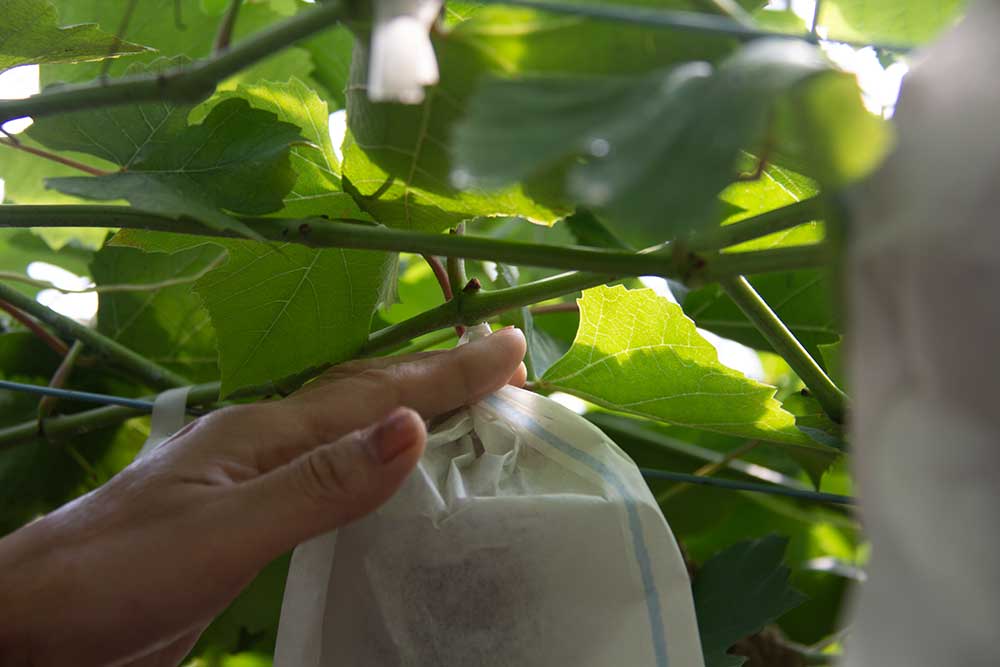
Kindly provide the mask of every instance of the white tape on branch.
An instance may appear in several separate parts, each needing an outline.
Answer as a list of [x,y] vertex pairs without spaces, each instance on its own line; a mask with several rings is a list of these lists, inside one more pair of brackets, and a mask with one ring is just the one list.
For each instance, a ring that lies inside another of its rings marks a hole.
[[154,402],[151,418],[150,434],[135,458],[140,458],[172,436],[185,425],[186,406],[188,394],[190,387],[185,386],[167,390],[158,395]]

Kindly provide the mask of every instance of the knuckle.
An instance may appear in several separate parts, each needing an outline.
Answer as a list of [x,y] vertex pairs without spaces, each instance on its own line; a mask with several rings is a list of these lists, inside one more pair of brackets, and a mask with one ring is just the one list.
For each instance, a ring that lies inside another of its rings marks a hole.
[[390,404],[397,404],[400,398],[399,381],[400,366],[396,366],[388,368],[370,368],[354,376],[351,380],[353,390],[362,394],[364,398]]
[[324,506],[335,505],[353,505],[364,498],[367,487],[366,466],[362,465],[353,454],[358,442],[347,441],[313,451],[301,460],[299,480],[303,493],[316,504]]

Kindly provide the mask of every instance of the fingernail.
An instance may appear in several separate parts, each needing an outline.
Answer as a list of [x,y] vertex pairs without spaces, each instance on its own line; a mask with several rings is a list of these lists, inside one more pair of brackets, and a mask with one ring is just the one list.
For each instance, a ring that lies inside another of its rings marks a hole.
[[411,425],[412,421],[410,411],[405,408],[398,408],[376,426],[367,442],[367,446],[374,459],[382,464],[388,463],[415,444],[414,430]]

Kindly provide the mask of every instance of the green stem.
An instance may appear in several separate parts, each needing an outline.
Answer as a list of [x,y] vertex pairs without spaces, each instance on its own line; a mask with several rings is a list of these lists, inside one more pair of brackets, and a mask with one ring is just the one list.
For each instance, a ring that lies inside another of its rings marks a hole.
[[[629,276],[650,275],[695,281],[735,275],[769,272],[819,266],[826,262],[825,245],[815,245],[740,253],[713,254],[687,257],[676,263],[669,248],[640,253],[599,248],[526,243],[465,235],[432,234],[375,226],[330,221],[322,218],[302,219],[244,218],[264,239],[302,244],[314,247],[332,247],[397,251],[495,261],[513,264]],[[125,207],[80,205],[0,205],[0,228],[47,227],[89,227],[126,228],[244,239],[238,232],[211,229],[193,220],[168,218]],[[456,294],[464,286],[452,286]]]
[[722,288],[754,325],[774,349],[798,375],[820,404],[823,409],[832,420],[842,424],[845,417],[845,406],[848,398],[834,383],[776,314],[742,275],[719,281]]
[[66,338],[80,341],[93,351],[113,361],[122,367],[156,388],[166,388],[190,384],[186,378],[148,360],[117,342],[39,303],[33,299],[6,285],[0,283],[0,299],[29,314],[51,327]]
[[[448,256],[446,260],[447,273],[453,294],[458,294],[466,287],[468,280],[465,268],[465,263],[463,258],[459,256]],[[459,223],[451,233],[460,237],[465,235],[465,223]]]
[[[392,349],[421,335],[460,324],[478,323],[508,309],[519,307],[610,281],[611,276],[581,273],[569,273],[517,287],[485,293],[462,294],[457,298],[436,308],[399,323],[372,333],[357,356],[368,356]],[[46,435],[52,439],[64,438],[116,424],[133,417],[143,415],[140,411],[118,406],[109,406],[49,419],[45,425]],[[280,381],[238,391],[234,397],[249,397],[273,394],[276,386],[294,389],[323,369],[317,368]],[[0,450],[32,439],[37,436],[37,422],[32,421],[0,429]],[[216,381],[192,387],[188,400],[189,406],[216,402],[219,397],[220,383]]]
[[407,344],[402,345],[391,350],[390,353],[394,355],[406,355],[426,350],[437,345],[458,339],[454,330],[442,330],[419,338]]
[[702,237],[697,237],[690,242],[691,249],[710,249],[725,248],[792,228],[825,217],[824,200],[819,197],[812,197],[735,223],[715,228]]
[[664,277],[677,277],[694,286],[700,283],[717,281],[742,275],[750,275],[822,267],[827,266],[830,260],[830,248],[826,242],[814,244],[757,251],[730,253],[719,253],[703,256],[704,265],[696,261],[694,270],[682,271],[680,276],[674,276],[660,273]]
[[171,101],[181,103],[193,103],[203,100],[213,93],[217,84],[228,77],[303,38],[331,26],[348,13],[348,8],[341,2],[330,1],[317,4],[286,20],[264,29],[217,55],[188,65],[153,74],[122,77],[118,79],[78,85],[68,85],[48,90],[25,99],[0,101],[0,123],[26,116],[37,118],[62,112],[152,101]]
[[502,312],[605,283],[615,279],[612,275],[577,272],[571,272],[510,288],[466,294],[458,293],[455,299],[404,321],[373,333],[361,352],[366,355],[375,354],[403,340],[409,340],[427,332],[459,324],[474,325]]

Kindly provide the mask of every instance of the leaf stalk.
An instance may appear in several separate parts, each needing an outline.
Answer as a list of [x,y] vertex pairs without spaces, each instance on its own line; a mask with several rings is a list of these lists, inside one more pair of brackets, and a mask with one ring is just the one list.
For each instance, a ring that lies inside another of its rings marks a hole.
[[843,423],[845,415],[847,396],[830,378],[797,339],[784,323],[743,276],[737,276],[720,280],[720,284],[723,289],[781,357],[786,361],[816,398],[822,408],[833,421]]

